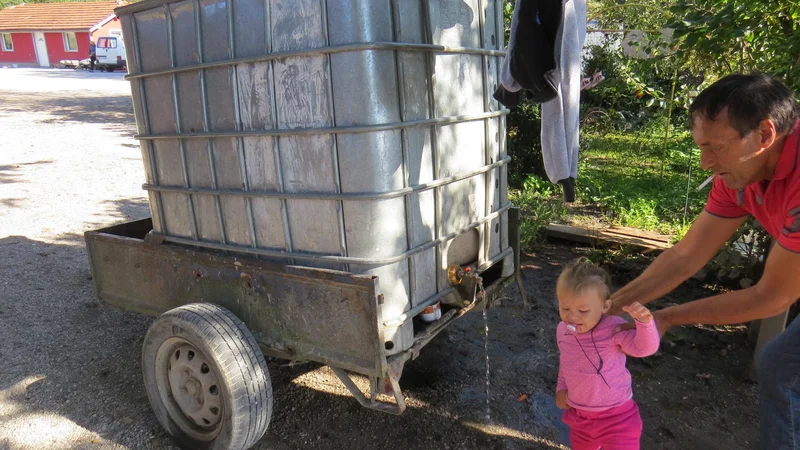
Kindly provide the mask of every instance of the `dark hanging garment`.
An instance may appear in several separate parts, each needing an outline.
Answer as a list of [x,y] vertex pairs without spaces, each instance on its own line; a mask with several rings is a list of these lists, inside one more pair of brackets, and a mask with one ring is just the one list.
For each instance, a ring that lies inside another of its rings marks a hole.
[[501,83],[492,97],[507,107],[515,106],[519,101],[520,90],[525,90],[533,101],[537,103],[549,102],[557,97],[557,88],[560,77],[556,55],[556,50],[559,28],[562,24],[562,0],[517,0],[513,14],[509,41],[501,78]]

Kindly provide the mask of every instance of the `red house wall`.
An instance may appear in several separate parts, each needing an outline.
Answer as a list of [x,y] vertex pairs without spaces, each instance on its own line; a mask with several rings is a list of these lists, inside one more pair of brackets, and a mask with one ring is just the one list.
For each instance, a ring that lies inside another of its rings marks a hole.
[[114,18],[103,26],[92,33],[92,38],[94,38],[96,43],[98,37],[105,36],[109,36],[111,35],[110,31],[114,29],[119,30],[122,28],[121,23],[118,18],[114,17]]
[[36,64],[37,61],[34,42],[32,33],[11,33],[14,49],[12,52],[3,51],[1,44],[0,46],[0,63]]
[[78,52],[70,52],[66,51],[63,33],[57,32],[45,32],[45,38],[48,51],[49,61],[52,66],[58,65],[60,60],[80,60],[88,58],[89,44],[89,34],[87,30],[86,32],[75,32],[78,46]]

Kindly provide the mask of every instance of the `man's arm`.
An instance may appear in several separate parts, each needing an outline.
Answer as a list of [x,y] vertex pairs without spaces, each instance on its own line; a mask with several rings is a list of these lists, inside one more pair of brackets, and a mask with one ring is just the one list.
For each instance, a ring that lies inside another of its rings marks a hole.
[[618,311],[623,307],[635,302],[646,304],[670,292],[705,266],[716,254],[744,221],[746,217],[732,219],[719,217],[703,211],[688,231],[685,237],[671,248],[662,253],[641,275],[611,296],[614,311]]
[[670,326],[702,323],[711,325],[734,324],[774,316],[785,310],[800,297],[800,254],[776,245],[769,254],[764,273],[760,281],[753,287],[716,296],[668,308],[654,313],[660,329]]

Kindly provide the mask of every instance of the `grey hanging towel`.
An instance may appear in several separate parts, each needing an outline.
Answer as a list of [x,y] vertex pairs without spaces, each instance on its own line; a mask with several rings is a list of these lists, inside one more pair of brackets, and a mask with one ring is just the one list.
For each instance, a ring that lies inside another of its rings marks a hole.
[[579,112],[581,81],[581,55],[586,32],[586,0],[518,0],[513,14],[509,43],[501,77],[501,84],[492,97],[509,108],[517,105],[523,92],[527,92],[534,103],[541,103],[542,131],[542,156],[546,172],[551,182],[561,184],[564,189],[564,200],[572,203],[575,199],[575,180],[577,176],[579,141]]
[[557,86],[557,98],[543,104],[541,110],[541,125],[542,153],[546,172],[551,182],[563,184],[566,203],[575,200],[574,183],[578,169],[580,110],[581,72],[581,56],[586,33],[586,21],[587,9],[586,0],[564,0],[562,24],[557,37],[557,62],[561,77]]

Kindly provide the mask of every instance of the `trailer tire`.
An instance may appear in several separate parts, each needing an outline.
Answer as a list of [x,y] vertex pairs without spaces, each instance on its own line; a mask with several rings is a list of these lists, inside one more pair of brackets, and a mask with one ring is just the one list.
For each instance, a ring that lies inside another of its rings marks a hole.
[[271,418],[273,401],[271,383],[265,359],[255,339],[243,322],[227,309],[208,303],[193,303],[166,312],[156,319],[147,332],[142,349],[142,366],[145,388],[154,413],[163,427],[182,448],[202,450],[245,450],[255,444],[266,432]]

